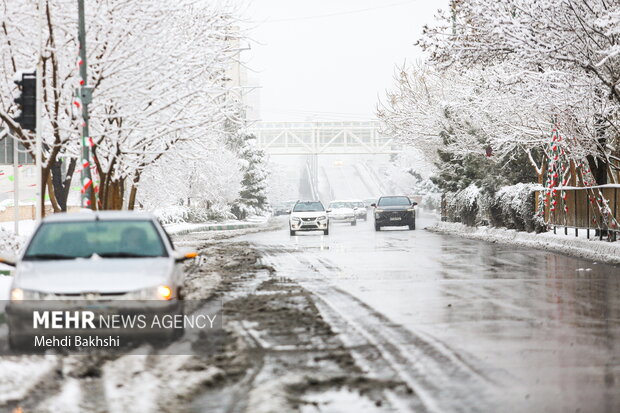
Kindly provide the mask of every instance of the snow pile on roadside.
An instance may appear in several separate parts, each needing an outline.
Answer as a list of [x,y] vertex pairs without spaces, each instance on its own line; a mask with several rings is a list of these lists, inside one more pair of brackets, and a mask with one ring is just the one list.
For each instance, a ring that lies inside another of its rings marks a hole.
[[537,234],[524,232],[503,228],[479,227],[469,227],[459,223],[439,222],[427,228],[430,231],[473,239],[547,250],[597,261],[615,264],[620,262],[620,242],[611,242],[567,236],[562,234],[544,233]]
[[211,385],[222,377],[222,371],[217,367],[206,365],[193,356],[158,355],[155,360],[151,356],[135,354],[128,354],[105,364],[103,368],[103,385],[107,402],[112,412],[140,413],[157,412],[178,412],[178,406],[183,404],[204,387]]
[[4,406],[8,402],[15,400],[21,400],[28,394],[32,392],[45,376],[51,373],[57,365],[57,360],[56,356],[46,356],[38,357],[35,356],[31,357],[2,357],[0,360],[0,370],[2,373],[0,376],[0,406]]

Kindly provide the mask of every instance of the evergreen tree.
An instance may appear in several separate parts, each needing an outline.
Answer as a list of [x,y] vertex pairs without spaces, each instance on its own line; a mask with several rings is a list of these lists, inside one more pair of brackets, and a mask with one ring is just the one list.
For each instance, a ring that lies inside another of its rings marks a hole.
[[265,211],[267,207],[267,179],[268,175],[266,154],[256,146],[256,139],[254,135],[250,135],[238,134],[229,141],[229,145],[238,155],[242,162],[242,168],[243,176],[239,196],[234,202],[230,211],[239,219],[245,219],[250,215],[259,214]]
[[[510,154],[510,158],[497,160],[492,157],[486,157],[484,149],[485,145],[482,141],[480,153],[456,154],[447,149],[438,149],[437,175],[431,178],[432,182],[439,187],[442,191],[454,193],[462,190],[473,184],[488,194],[494,194],[501,186],[513,185],[520,182],[537,182],[537,176],[524,151],[516,151]],[[450,134],[445,132],[443,137],[445,148],[449,147]],[[534,156],[538,155],[535,150]]]

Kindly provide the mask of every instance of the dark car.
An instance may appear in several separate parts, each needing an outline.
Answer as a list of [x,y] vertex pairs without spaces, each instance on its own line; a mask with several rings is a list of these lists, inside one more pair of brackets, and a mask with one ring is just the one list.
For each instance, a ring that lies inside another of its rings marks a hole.
[[375,208],[374,212],[375,222],[375,230],[378,231],[385,226],[408,226],[410,230],[415,230],[415,213],[414,206],[418,204],[412,201],[406,196],[385,196],[378,199],[377,204],[371,204]]
[[296,203],[298,201],[285,201],[287,202],[280,203],[276,205],[273,209],[273,214],[274,216],[287,215]]

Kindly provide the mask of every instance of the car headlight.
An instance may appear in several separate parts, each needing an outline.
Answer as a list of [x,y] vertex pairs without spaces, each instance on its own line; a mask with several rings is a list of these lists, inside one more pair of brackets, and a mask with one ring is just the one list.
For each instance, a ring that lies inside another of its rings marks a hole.
[[325,216],[320,216],[316,219],[319,221],[323,221],[327,219],[327,217]]
[[13,288],[10,292],[10,301],[37,300],[44,300],[54,296],[53,294],[50,294],[32,290],[26,290],[19,288]]
[[291,220],[295,222],[301,222],[301,219],[298,217],[291,217]]
[[377,209],[379,208],[375,209],[376,214],[377,213],[380,213],[384,211],[381,209]]
[[412,212],[415,210],[412,208],[408,209],[407,208],[407,212]]
[[160,286],[143,289],[130,292],[124,296],[126,299],[137,300],[170,300],[172,297],[172,290],[169,286],[165,285],[160,285]]

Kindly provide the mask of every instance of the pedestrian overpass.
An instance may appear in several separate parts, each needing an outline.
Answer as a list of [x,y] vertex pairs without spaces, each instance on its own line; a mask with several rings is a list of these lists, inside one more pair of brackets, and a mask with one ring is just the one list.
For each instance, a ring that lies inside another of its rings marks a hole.
[[348,122],[257,122],[250,130],[257,138],[258,146],[266,152],[273,155],[364,154],[368,155],[377,154],[389,154],[398,153],[400,148],[391,137],[381,134],[378,121],[350,121]]
[[313,198],[318,199],[318,180],[319,172],[318,155],[372,155],[395,154],[400,152],[400,147],[393,139],[381,133],[380,128],[380,123],[376,121],[335,121],[333,122],[257,122],[249,131],[256,136],[258,146],[270,155],[306,155],[307,159],[304,172],[309,178],[309,184],[313,193]]

